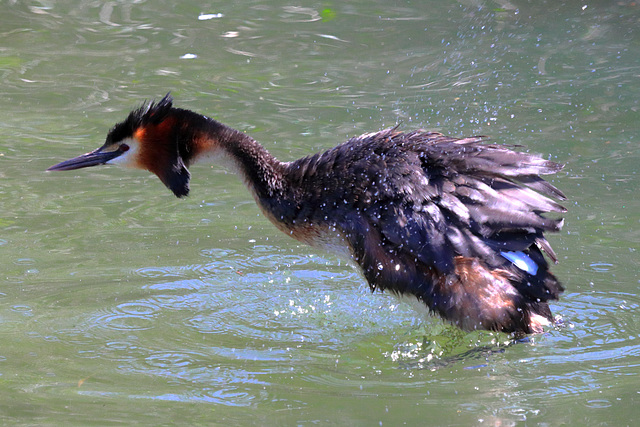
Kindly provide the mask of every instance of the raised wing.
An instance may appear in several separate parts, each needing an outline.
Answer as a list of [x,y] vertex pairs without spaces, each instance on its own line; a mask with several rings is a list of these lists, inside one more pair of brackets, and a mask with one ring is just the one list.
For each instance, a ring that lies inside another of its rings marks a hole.
[[539,322],[552,319],[546,300],[557,299],[563,288],[550,272],[541,249],[555,262],[556,256],[542,233],[561,229],[562,219],[543,216],[549,212],[565,212],[564,208],[549,197],[564,199],[564,194],[539,176],[558,172],[563,166],[534,155],[512,151],[511,147],[483,144],[481,137],[455,139],[437,133],[420,131],[405,133],[391,129],[373,134],[365,134],[327,152],[296,162],[301,193],[307,195],[298,210],[298,220],[316,222],[331,220],[346,238],[354,258],[361,268],[372,289],[389,290],[402,294],[413,294],[432,310],[466,329],[480,328],[530,333],[539,330]]

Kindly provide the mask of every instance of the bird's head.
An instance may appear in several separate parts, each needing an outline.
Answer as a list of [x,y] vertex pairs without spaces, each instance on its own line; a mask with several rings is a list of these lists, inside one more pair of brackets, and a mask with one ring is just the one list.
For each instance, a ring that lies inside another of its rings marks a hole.
[[157,175],[164,184],[178,197],[186,196],[189,191],[190,174],[187,167],[194,154],[189,143],[194,137],[184,125],[183,116],[196,113],[172,107],[172,97],[168,94],[158,102],[149,102],[131,112],[125,120],[115,125],[108,133],[104,144],[96,150],[62,162],[50,167],[47,171],[59,171],[72,170],[104,164],[130,167],[148,170]]

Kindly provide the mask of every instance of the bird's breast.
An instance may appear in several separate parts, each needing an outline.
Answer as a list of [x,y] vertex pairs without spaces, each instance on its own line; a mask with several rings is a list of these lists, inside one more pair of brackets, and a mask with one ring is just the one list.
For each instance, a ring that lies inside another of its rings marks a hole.
[[288,220],[276,214],[261,204],[259,204],[264,215],[282,232],[299,241],[315,248],[320,249],[346,259],[352,259],[352,250],[341,229],[334,224],[326,222],[316,222],[306,219]]

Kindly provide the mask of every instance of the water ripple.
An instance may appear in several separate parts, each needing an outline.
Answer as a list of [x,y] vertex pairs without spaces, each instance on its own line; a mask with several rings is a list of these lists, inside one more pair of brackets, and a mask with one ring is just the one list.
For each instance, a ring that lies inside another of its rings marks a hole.
[[154,326],[154,319],[159,310],[158,306],[150,302],[144,301],[136,302],[123,303],[104,313],[99,313],[95,315],[89,323],[97,327],[114,330],[127,331],[139,331],[149,329]]

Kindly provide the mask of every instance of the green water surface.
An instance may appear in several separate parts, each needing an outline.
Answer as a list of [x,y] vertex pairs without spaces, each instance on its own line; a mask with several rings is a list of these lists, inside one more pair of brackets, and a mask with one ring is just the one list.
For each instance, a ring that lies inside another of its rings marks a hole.
[[[117,2],[63,1],[3,2],[0,27],[0,423],[30,425],[544,425],[635,425],[640,417],[640,210],[638,170],[640,162],[640,7],[636,2],[456,1],[400,1],[296,2],[260,1]],[[389,295],[371,294],[356,270],[344,261],[301,245],[280,233],[263,217],[236,176],[211,165],[194,165],[191,196],[179,201],[150,173],[106,167],[59,173],[43,172],[50,165],[100,146],[108,129],[144,100],[160,97],[171,90],[178,106],[195,110],[249,133],[284,161],[331,147],[355,135],[400,124],[401,129],[426,128],[455,136],[488,135],[497,143],[517,144],[567,165],[552,181],[568,195],[565,228],[549,238],[561,261],[554,269],[567,291],[552,307],[564,326],[512,346],[505,335],[462,334],[436,320],[424,321]]]

